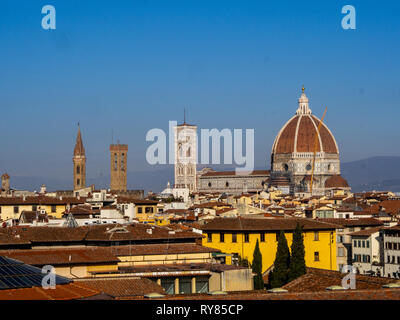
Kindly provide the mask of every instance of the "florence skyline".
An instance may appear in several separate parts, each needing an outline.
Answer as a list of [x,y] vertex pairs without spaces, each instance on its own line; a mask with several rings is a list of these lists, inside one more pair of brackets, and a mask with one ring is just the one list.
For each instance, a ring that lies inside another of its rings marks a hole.
[[353,1],[357,14],[357,30],[343,30],[340,25],[342,1],[322,4],[314,1],[300,3],[226,2],[214,3],[210,1],[174,2],[145,1],[123,2],[113,6],[106,2],[69,2],[51,1],[57,10],[57,30],[46,31],[40,28],[42,2],[5,1],[0,17],[0,38],[2,42],[3,73],[0,82],[0,98],[3,110],[0,168],[12,175],[31,176],[40,175],[63,179],[70,177],[72,168],[72,154],[76,132],[76,124],[80,122],[87,157],[88,179],[109,173],[108,146],[113,139],[129,145],[128,171],[148,170],[145,159],[147,132],[154,128],[168,129],[168,120],[182,121],[184,106],[188,113],[188,121],[197,125],[199,129],[255,128],[255,168],[268,167],[272,143],[281,126],[295,113],[301,86],[305,86],[313,114],[320,118],[324,108],[328,106],[325,122],[336,136],[342,163],[374,156],[399,156],[397,123],[400,89],[397,84],[399,43],[397,37],[400,26],[395,14],[400,5],[394,1],[386,1],[378,6],[373,1]]

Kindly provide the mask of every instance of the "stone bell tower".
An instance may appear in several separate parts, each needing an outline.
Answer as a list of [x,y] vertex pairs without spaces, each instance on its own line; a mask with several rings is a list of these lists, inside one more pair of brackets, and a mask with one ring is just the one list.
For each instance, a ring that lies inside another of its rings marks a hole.
[[81,133],[80,128],[78,123],[78,132],[76,140],[75,149],[74,147],[73,165],[74,169],[73,173],[74,179],[74,190],[85,188],[86,184],[86,161],[85,150],[82,141]]

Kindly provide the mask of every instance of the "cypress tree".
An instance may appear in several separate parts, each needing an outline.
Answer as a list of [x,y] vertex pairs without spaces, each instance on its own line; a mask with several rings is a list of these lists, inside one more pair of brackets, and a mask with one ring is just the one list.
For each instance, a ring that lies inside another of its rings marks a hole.
[[259,244],[258,239],[257,240],[253,254],[252,271],[256,274],[253,279],[254,283],[254,289],[256,290],[265,288],[264,287],[264,283],[262,275],[262,256],[261,252],[259,248]]
[[277,288],[281,287],[287,283],[288,277],[288,271],[290,263],[290,254],[289,249],[285,235],[283,231],[281,231],[279,237],[277,250],[276,257],[274,263],[274,268],[271,273],[270,280],[270,284],[272,288]]
[[293,234],[293,240],[291,248],[291,256],[289,270],[288,280],[291,281],[297,278],[306,273],[305,254],[304,242],[303,238],[302,229],[297,222],[296,228]]

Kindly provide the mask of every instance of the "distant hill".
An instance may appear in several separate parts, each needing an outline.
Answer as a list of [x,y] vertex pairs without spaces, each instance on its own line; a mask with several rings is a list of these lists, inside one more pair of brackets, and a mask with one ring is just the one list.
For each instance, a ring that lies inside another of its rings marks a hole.
[[[400,157],[390,157],[382,156],[380,157],[373,157],[361,160],[344,163],[341,164],[341,168],[342,176],[348,181],[354,192],[358,192],[370,190],[388,190],[400,192]],[[173,165],[162,167],[151,168],[141,171],[134,171],[128,172],[128,189],[142,189],[146,192],[150,190],[154,192],[159,192],[164,189],[168,181],[173,185],[174,176]],[[60,190],[72,188],[72,178],[68,179],[56,179],[49,177],[25,177],[11,176],[11,186],[16,189],[35,190],[39,191],[41,185],[45,184],[48,190]],[[95,184],[96,188],[109,188],[110,176],[104,176],[96,178],[87,178],[87,185]],[[217,170],[228,170],[232,168],[214,168]],[[258,169],[266,169],[264,168],[255,168]]]
[[378,156],[380,157],[373,157],[361,160],[344,163],[341,164],[341,173],[344,178],[346,178],[351,187],[353,192],[358,192],[370,190],[388,190],[398,192],[400,192],[400,157]]

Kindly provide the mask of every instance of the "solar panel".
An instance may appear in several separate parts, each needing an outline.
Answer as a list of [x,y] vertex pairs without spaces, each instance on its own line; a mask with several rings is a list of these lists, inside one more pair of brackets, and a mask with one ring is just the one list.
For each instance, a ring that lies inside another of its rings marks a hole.
[[[0,256],[0,290],[8,289],[27,288],[36,286],[41,288],[43,279],[48,273],[42,273],[42,269],[29,265],[23,263],[23,262],[3,256]],[[56,275],[55,278],[55,285],[67,284],[73,281],[70,279]]]

